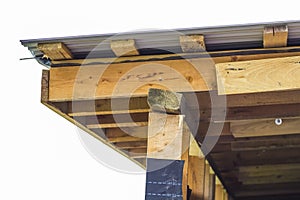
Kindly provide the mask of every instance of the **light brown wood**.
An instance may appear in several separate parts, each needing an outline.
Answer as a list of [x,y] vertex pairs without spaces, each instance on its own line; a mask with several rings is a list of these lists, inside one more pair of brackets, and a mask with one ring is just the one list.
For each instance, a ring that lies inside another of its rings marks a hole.
[[184,160],[184,165],[182,175],[182,190],[183,198],[181,199],[186,200],[190,200],[188,199],[187,199],[188,187],[187,187],[189,183],[188,180],[189,182],[188,173],[189,175],[189,170],[190,162],[188,150],[186,150],[181,157],[182,160]]
[[217,181],[216,180],[215,193],[215,200],[223,200],[223,189],[221,184]]
[[189,186],[192,191],[192,193],[190,199],[191,200],[202,200],[204,199],[205,177],[205,160],[202,156],[202,158],[195,156],[189,156],[188,183]]
[[[106,145],[114,150],[127,158],[135,163],[139,166],[145,169],[145,166],[144,166],[140,163],[119,149],[109,142],[107,142],[105,138],[103,138],[85,126],[75,120],[65,113],[60,109],[54,106],[51,102],[43,101],[42,100],[42,104],[46,106],[48,108],[56,113],[70,122],[92,136],[96,139],[103,143],[105,145]],[[49,82],[47,78],[49,77],[49,70],[44,70],[42,75],[42,90],[44,90],[48,87],[47,83]]]
[[126,122],[122,123],[115,123],[99,124],[91,124],[86,126],[90,129],[96,129],[103,128],[101,129],[110,128],[127,127],[134,127],[147,126],[148,124],[148,122]]
[[211,194],[212,192],[211,193],[212,188],[209,186],[211,185],[210,182],[210,166],[206,161],[205,166],[204,182],[204,190],[203,199],[206,200],[211,200],[212,198]]
[[125,137],[120,137],[108,138],[108,141],[112,143],[125,142],[136,142],[145,141],[148,139],[143,138],[128,136],[123,136]]
[[191,134],[190,138],[190,142],[189,153],[190,156],[200,157],[198,158],[203,158],[205,157],[199,146],[199,145],[194,137]]
[[230,124],[230,128],[233,136],[237,138],[244,137],[252,137],[265,136],[280,135],[295,134],[299,134],[300,132],[300,118],[291,119],[283,118],[282,120],[282,124],[280,125],[276,125],[275,123],[275,119],[271,120],[258,120],[260,121],[254,120],[249,120],[238,122],[231,122]]
[[68,112],[70,116],[86,116],[93,115],[91,116],[100,115],[123,114],[130,113],[138,113],[149,112],[149,107],[147,103],[147,98],[145,95],[144,97],[124,98],[105,99],[101,99],[82,101],[78,101],[68,102],[68,106],[69,108]]
[[146,126],[141,126],[139,127],[130,127],[114,128],[110,128],[105,130],[105,133],[106,137],[112,138],[114,137],[118,137],[131,136],[141,138],[148,138],[148,133],[147,135],[148,127]]
[[[80,100],[123,97],[146,96],[150,88],[166,89],[177,92],[188,91],[206,91],[216,89],[215,71],[213,63],[209,60],[194,59],[189,62],[185,60],[155,61],[151,62],[128,63],[105,65],[96,65],[81,67],[68,67],[50,68],[50,77],[49,100],[54,101]],[[201,74],[195,69],[201,66],[203,69]]]
[[288,34],[288,26],[284,25],[279,25],[281,26],[269,26],[265,27],[264,31],[264,35],[263,42],[265,48],[283,47],[287,46]]
[[191,52],[198,52],[205,51],[205,45],[204,36],[202,35],[181,35],[179,41],[180,39],[180,43],[182,51],[182,52],[186,53]]
[[290,57],[270,59],[259,60],[249,61],[230,63],[216,64],[218,91],[219,94],[236,94],[249,93],[262,92],[275,91],[296,89],[300,89],[300,55],[295,57]]
[[189,137],[189,135],[184,133],[184,115],[172,115],[157,113],[149,113],[148,139],[148,157],[150,158],[163,159],[180,160],[182,155],[187,149],[188,145],[184,144],[185,137]]
[[44,56],[49,58],[52,60],[60,60],[71,59],[73,58],[72,54],[65,44],[60,42],[56,42],[58,43],[42,43],[38,44],[38,49],[44,53]]
[[115,54],[117,57],[124,56],[134,56],[139,55],[139,53],[137,49],[135,44],[135,40],[131,39],[127,39],[129,40],[114,40],[110,42],[110,45],[112,50]]

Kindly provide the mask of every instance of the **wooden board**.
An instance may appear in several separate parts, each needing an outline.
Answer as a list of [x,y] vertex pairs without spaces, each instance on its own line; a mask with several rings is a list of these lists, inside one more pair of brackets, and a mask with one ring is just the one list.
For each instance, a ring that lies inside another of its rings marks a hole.
[[199,200],[204,199],[204,190],[205,184],[204,180],[205,176],[205,160],[202,156],[202,158],[195,156],[189,156],[188,176],[188,184],[192,192],[190,199],[191,200]]
[[280,135],[295,134],[299,134],[300,132],[300,118],[288,119],[289,118],[284,118],[282,119],[282,123],[281,125],[277,125],[276,126],[274,118],[273,120],[259,120],[261,121],[253,120],[249,120],[238,122],[231,122],[230,124],[230,128],[232,133],[234,137],[238,138],[243,137],[254,137],[265,136]]
[[71,59],[73,58],[72,54],[65,44],[60,42],[56,42],[58,43],[42,43],[38,44],[38,49],[44,53],[44,56],[49,58],[52,60],[60,60]]
[[[51,101],[84,100],[104,98],[136,96],[147,96],[149,88],[153,88],[166,89],[177,92],[188,91],[205,91],[215,89],[216,85],[214,68],[213,63],[209,60],[194,59],[189,62],[185,60],[160,61],[133,63],[128,63],[105,65],[96,65],[81,67],[68,67],[50,68],[49,99]],[[194,66],[198,67],[202,66],[204,71],[201,76]]]
[[137,49],[135,44],[135,40],[131,39],[127,39],[129,40],[115,40],[111,41],[110,45],[112,50],[115,54],[117,57],[124,56],[134,56],[139,55],[139,53]]
[[184,35],[180,36],[180,43],[182,51],[186,53],[187,52],[196,52],[205,51],[206,47],[205,48],[204,36],[202,35]]
[[265,27],[264,31],[263,44],[265,48],[283,47],[287,46],[288,36],[288,26],[286,25],[281,25],[279,26],[269,26]]
[[180,160],[183,154],[187,149],[188,146],[183,141],[185,137],[190,135],[184,134],[184,116],[180,115],[169,115],[158,113],[149,113],[148,139],[148,157],[150,158],[163,159]]
[[228,63],[216,64],[217,78],[218,86],[218,90],[219,94],[232,94],[251,93],[260,92],[275,91],[296,89],[300,89],[300,59],[299,55],[294,57],[290,57],[270,59],[247,61],[242,62]]

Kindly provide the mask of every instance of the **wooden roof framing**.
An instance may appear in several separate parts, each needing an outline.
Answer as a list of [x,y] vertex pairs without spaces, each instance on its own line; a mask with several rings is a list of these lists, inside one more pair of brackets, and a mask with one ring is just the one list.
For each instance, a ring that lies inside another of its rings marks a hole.
[[[300,196],[300,178],[299,174],[300,168],[300,49],[297,42],[290,42],[300,40],[300,34],[289,42],[288,22],[284,29],[274,25],[269,25],[261,29],[262,46],[253,48],[241,48],[203,52],[207,35],[195,31],[195,37],[178,37],[178,44],[182,44],[182,52],[175,54],[162,54],[144,55],[129,35],[124,35],[129,43],[119,41],[112,43],[111,49],[117,56],[125,55],[119,58],[88,58],[84,60],[79,57],[65,57],[60,60],[53,56],[51,69],[43,71],[42,86],[42,103],[61,115],[87,132],[135,162],[145,167],[145,160],[147,155],[149,115],[150,108],[147,99],[150,88],[165,89],[170,89],[183,95],[187,105],[185,112],[186,117],[193,116],[200,112],[199,126],[194,134],[198,143],[202,144],[205,139],[219,134],[213,131],[222,124],[222,130],[219,140],[210,153],[206,157],[230,195],[238,199],[272,199],[286,197],[296,198]],[[203,66],[200,77],[193,65]],[[40,47],[40,50],[51,59],[51,52]],[[147,65],[142,71],[134,71],[135,67]],[[196,95],[197,105],[193,103],[192,93]],[[212,102],[210,96],[214,97],[214,112],[212,112]],[[277,118],[282,119],[282,124],[274,123]],[[208,127],[212,132],[207,135]],[[128,51],[135,52],[126,55]],[[226,96],[226,103],[222,102]],[[188,85],[179,83],[188,82]],[[50,43],[46,39],[44,43]],[[71,47],[68,51],[73,52]],[[38,43],[43,44],[43,40]]]

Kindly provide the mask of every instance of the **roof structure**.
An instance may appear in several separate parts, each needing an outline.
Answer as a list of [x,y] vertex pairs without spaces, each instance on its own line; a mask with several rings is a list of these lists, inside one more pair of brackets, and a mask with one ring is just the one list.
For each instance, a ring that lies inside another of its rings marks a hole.
[[[162,30],[142,32],[25,40],[20,42],[28,48],[39,63],[48,67],[42,74],[42,103],[65,118],[139,165],[146,167],[146,157],[159,158],[152,151],[162,141],[171,143],[163,137],[158,139],[148,136],[159,123],[156,119],[164,111],[170,121],[183,120],[191,132],[190,143],[201,148],[207,161],[231,198],[236,199],[299,199],[300,194],[300,31],[300,21],[256,24],[171,30]],[[175,149],[167,150],[160,146],[164,158],[174,158]],[[175,136],[178,150],[183,148],[182,141]],[[190,157],[196,155],[193,151],[192,144],[189,148]],[[177,131],[163,125],[164,131],[168,130]],[[206,197],[204,188],[202,197]]]

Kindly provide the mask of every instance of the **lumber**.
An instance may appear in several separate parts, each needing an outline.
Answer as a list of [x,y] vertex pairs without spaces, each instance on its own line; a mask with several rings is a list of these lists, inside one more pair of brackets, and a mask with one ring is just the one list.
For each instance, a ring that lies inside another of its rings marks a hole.
[[216,176],[216,181],[215,185],[216,183],[215,190],[215,200],[223,200],[223,188],[221,183],[217,177]]
[[268,138],[264,137],[257,137],[249,139],[242,140],[236,141],[231,142],[231,150],[234,151],[243,151],[264,150],[278,149],[291,148],[299,148],[300,146],[300,141],[299,134],[297,135],[289,135],[277,136],[270,138],[272,136],[268,136]]
[[276,125],[275,123],[275,119],[271,120],[259,120],[261,121],[253,120],[249,120],[238,122],[231,122],[230,124],[230,128],[232,133],[235,138],[248,137],[252,137],[269,136],[278,135],[299,134],[300,132],[300,118],[288,119],[289,118],[284,118],[282,119],[283,123],[280,125]]
[[71,59],[73,58],[72,54],[68,48],[65,44],[61,42],[56,42],[58,43],[39,43],[38,45],[38,49],[44,53],[44,56],[49,58],[52,60],[60,60]]
[[139,55],[139,53],[136,47],[135,40],[131,39],[127,39],[129,40],[114,40],[110,42],[110,45],[112,50],[115,54],[117,57],[124,56],[135,56]]
[[185,138],[190,136],[184,133],[184,115],[171,115],[159,113],[149,113],[148,137],[148,158],[149,158],[179,160],[188,147],[188,144],[184,144],[187,139]]
[[[48,108],[64,118],[90,135],[101,142],[114,150],[132,161],[142,168],[146,168],[142,164],[135,160],[125,153],[119,149],[109,142],[107,142],[105,138],[103,138],[99,135],[93,131],[89,129],[85,126],[75,120],[65,113],[59,108],[58,108],[52,103],[47,100],[43,95],[48,93],[42,93],[42,104],[46,106]],[[47,91],[49,80],[48,81],[50,71],[48,70],[43,70],[42,75],[42,87],[41,85],[42,91]]]
[[295,56],[293,57],[289,57],[268,59],[228,63],[216,64],[217,81],[218,87],[218,92],[220,95],[225,94],[234,94],[251,93],[286,90],[300,89],[300,56]]
[[109,128],[126,127],[134,127],[147,126],[148,124],[148,122],[126,122],[122,123],[115,123],[99,124],[90,124],[86,126],[90,129],[104,129]]
[[[98,64],[81,67],[62,67],[50,69],[49,100],[54,102],[63,101],[67,101],[99,99],[123,97],[147,96],[149,88],[167,89],[174,92],[205,91],[216,89],[215,71],[213,63],[199,59],[190,61],[182,60],[159,61],[132,63],[125,63],[105,65],[106,64]],[[201,66],[203,68],[201,74],[195,69]]]
[[278,26],[266,26],[264,29],[264,33],[263,42],[264,48],[284,47],[288,46],[287,45],[288,37],[288,26],[286,25],[280,25]]
[[190,188],[192,191],[191,195],[190,200],[203,200],[204,198],[205,178],[205,158],[203,157],[193,156],[189,156],[188,168],[188,184]]
[[205,51],[206,47],[205,46],[204,36],[202,35],[181,35],[179,39],[180,40],[180,44],[182,51],[182,52],[186,53],[197,52]]
[[204,182],[204,190],[203,199],[205,200],[209,200],[213,199],[211,195],[212,193],[212,189],[210,181],[211,181],[210,174],[210,165],[207,163],[205,163],[205,167]]

